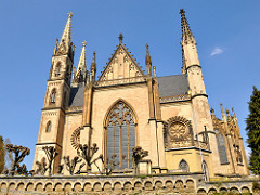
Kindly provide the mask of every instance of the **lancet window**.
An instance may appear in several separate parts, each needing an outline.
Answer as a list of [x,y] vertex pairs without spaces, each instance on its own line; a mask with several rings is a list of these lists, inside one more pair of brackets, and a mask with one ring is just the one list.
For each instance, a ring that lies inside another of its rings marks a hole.
[[56,66],[55,75],[56,76],[60,76],[61,74],[61,65],[59,61]]
[[219,130],[215,130],[217,139],[218,147],[218,148],[220,159],[221,164],[226,164],[228,162],[226,152],[224,138],[222,134]]
[[52,104],[55,104],[56,100],[56,90],[55,89],[53,90],[52,91],[50,99],[50,103]]
[[128,168],[132,168],[132,149],[135,145],[135,129],[134,116],[132,111],[130,107],[125,103],[120,101],[110,110],[108,116],[107,120],[106,135],[106,158],[110,167],[118,164],[120,169]]
[[46,132],[51,132],[51,121],[48,121],[46,129]]

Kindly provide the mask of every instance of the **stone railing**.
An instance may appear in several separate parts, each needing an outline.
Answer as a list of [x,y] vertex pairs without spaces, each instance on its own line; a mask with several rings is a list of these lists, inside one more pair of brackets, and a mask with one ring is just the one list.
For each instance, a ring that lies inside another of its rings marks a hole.
[[159,99],[160,103],[165,103],[174,102],[178,102],[191,100],[191,95],[187,94],[181,94],[183,95],[178,95],[168,96],[160,97]]
[[125,78],[119,79],[109,80],[95,81],[94,83],[94,87],[102,87],[113,86],[121,84],[133,83],[142,82],[146,81],[146,77],[144,76],[140,76],[138,77]]
[[195,146],[195,147],[208,150],[209,149],[209,145],[207,143],[195,140],[192,143],[192,140],[189,140],[187,141],[174,142],[168,143],[166,145],[166,149],[171,149],[185,147],[191,147]]
[[66,112],[67,114],[72,113],[78,113],[82,112],[83,108],[82,106],[78,106],[74,107],[68,107],[66,108]]

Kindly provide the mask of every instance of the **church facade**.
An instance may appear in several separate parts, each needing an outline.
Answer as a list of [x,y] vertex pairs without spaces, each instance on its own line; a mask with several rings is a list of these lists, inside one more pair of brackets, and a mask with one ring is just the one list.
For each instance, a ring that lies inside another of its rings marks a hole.
[[[34,169],[36,169],[36,161],[41,161],[45,156],[42,146],[54,146],[59,154],[54,160],[53,169],[56,173],[58,165],[63,164],[63,157],[68,155],[72,158],[77,155],[79,144],[97,145],[99,149],[93,158],[102,154],[106,163],[113,158],[117,164],[116,168],[120,170],[132,170],[132,147],[140,146],[149,153],[145,159],[151,163],[153,173],[163,173],[180,171],[193,172],[204,172],[208,179],[218,175],[230,175],[234,174],[245,175],[249,174],[243,139],[239,131],[237,120],[233,107],[231,115],[229,110],[224,111],[221,104],[222,119],[217,118],[213,109],[209,109],[208,97],[198,57],[195,39],[187,22],[184,11],[180,10],[181,16],[182,36],[181,40],[183,57],[182,75],[177,75],[162,77],[157,76],[155,66],[152,66],[152,60],[149,51],[148,45],[146,45],[146,71],[142,70],[123,43],[123,36],[119,35],[119,42],[113,55],[97,80],[95,54],[94,52],[91,66],[88,70],[86,62],[86,44],[84,40],[77,70],[73,72],[75,47],[71,40],[71,22],[72,14],[70,13],[60,42],[56,41],[43,105],[35,156]],[[97,172],[97,167],[105,168],[101,161],[97,161],[97,166],[93,166],[93,170]]]

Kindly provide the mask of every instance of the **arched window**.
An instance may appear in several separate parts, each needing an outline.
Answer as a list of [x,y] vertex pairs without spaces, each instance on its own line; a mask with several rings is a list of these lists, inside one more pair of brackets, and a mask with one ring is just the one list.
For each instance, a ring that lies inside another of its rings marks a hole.
[[52,104],[55,104],[56,100],[56,89],[52,90],[52,91],[50,99],[50,103]]
[[179,164],[179,169],[186,171],[188,170],[188,166],[187,162],[183,159],[182,159]]
[[215,130],[217,139],[218,147],[219,155],[221,164],[226,164],[228,161],[225,148],[224,138],[222,134],[219,130]]
[[209,181],[209,173],[207,164],[205,160],[203,160],[203,162],[201,166],[202,166],[202,170],[204,173],[204,177],[205,181]]
[[60,76],[61,74],[61,64],[59,61],[56,66],[55,72],[55,76]]
[[48,121],[46,129],[46,132],[51,132],[51,121]]
[[132,149],[135,145],[135,129],[134,118],[133,113],[128,105],[120,100],[111,110],[110,109],[107,120],[106,135],[106,158],[108,161],[108,165],[109,163],[111,167],[113,163],[116,164],[118,163],[120,169],[128,168],[132,168]]

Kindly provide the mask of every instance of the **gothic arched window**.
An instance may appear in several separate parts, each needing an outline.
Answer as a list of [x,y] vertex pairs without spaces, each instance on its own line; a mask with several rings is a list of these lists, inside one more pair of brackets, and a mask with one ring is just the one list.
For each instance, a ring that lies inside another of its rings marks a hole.
[[56,66],[55,75],[56,76],[60,76],[61,74],[61,64],[59,61]]
[[203,162],[201,166],[202,166],[202,170],[204,173],[204,177],[205,181],[208,181],[209,179],[209,172],[207,164],[205,160],[203,160]]
[[179,169],[187,171],[188,170],[188,166],[187,162],[183,159],[182,159],[179,164]]
[[118,164],[120,169],[128,168],[132,168],[132,149],[135,145],[135,126],[133,113],[130,107],[124,102],[120,101],[112,107],[108,114],[107,120],[106,133],[106,158],[111,166],[115,166],[111,164],[113,163]]
[[219,155],[221,164],[224,164],[228,162],[227,156],[226,153],[224,138],[222,134],[219,130],[215,130],[217,139],[218,147]]
[[46,132],[51,132],[51,121],[48,121],[46,129]]
[[50,101],[51,104],[55,104],[56,100],[56,90],[54,90],[56,89],[52,90],[51,94]]

